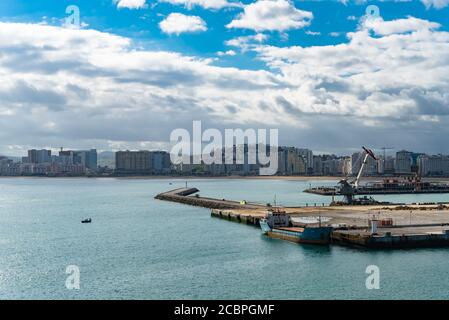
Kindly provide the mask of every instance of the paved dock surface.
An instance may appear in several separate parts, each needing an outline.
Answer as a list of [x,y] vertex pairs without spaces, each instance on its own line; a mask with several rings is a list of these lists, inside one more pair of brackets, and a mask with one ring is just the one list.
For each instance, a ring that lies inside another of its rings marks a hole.
[[368,228],[365,230],[333,230],[331,237],[333,243],[338,244],[352,246],[383,249],[406,248],[431,247],[444,246],[449,246],[449,226],[437,226],[421,225],[419,226],[401,226],[378,229],[377,234],[372,234]]

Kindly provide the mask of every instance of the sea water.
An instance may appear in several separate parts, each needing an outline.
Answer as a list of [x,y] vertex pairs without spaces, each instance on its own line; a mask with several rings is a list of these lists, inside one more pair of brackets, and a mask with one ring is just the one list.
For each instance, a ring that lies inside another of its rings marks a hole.
[[[0,178],[0,299],[432,299],[449,298],[449,248],[382,251],[371,251],[334,246],[328,247],[296,244],[264,237],[259,228],[212,218],[208,209],[154,200],[155,194],[186,185],[183,179],[140,180],[136,179]],[[190,187],[197,187],[202,195],[229,199],[253,201],[294,206],[327,204],[331,198],[301,193],[306,187],[322,185],[334,185],[336,181],[311,180],[307,181],[251,179],[195,179],[186,181]],[[380,200],[408,202],[449,201],[449,195],[400,195],[387,197],[375,196]],[[372,265],[379,266],[380,289],[366,289],[367,267]],[[79,289],[67,289],[67,266],[75,266],[79,271]],[[84,218],[92,218],[92,224],[81,224]]]

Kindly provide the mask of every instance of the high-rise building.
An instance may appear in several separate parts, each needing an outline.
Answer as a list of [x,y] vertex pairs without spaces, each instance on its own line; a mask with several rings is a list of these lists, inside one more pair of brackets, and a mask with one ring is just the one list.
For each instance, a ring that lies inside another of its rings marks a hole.
[[306,173],[308,174],[312,174],[313,172],[313,154],[312,150],[306,149],[298,149],[298,152],[300,156],[302,156],[305,161],[306,165]]
[[340,171],[342,175],[347,176],[351,175],[352,169],[352,164],[351,157],[342,157],[344,158],[340,159],[340,167],[341,167]]
[[[351,159],[351,169],[352,175],[356,176],[360,170],[361,167],[363,163],[366,153],[364,152],[357,152],[352,154]],[[364,168],[363,173],[363,174],[368,175],[376,175],[378,172],[378,168],[377,161],[373,159],[370,155],[367,159],[367,162]]]
[[337,159],[328,158],[322,161],[322,163],[323,169],[322,174],[327,176],[331,176],[339,174],[339,164]]
[[306,172],[306,162],[302,156],[299,153],[298,149],[294,148],[288,148],[287,153],[287,160],[286,164],[287,174],[292,175],[296,175],[305,174]]
[[426,155],[420,155],[417,160],[419,173],[423,176],[444,176],[449,175],[449,157],[441,155],[430,156]]
[[323,165],[321,156],[313,156],[313,174],[318,175],[322,175],[323,173]]
[[305,159],[300,155],[299,149],[292,147],[278,147],[278,174],[285,175],[301,175],[306,174],[307,171]]
[[149,153],[151,153],[152,166],[152,169],[154,173],[165,173],[170,170],[171,162],[170,155],[168,152],[162,151],[154,151]]
[[351,155],[351,172],[353,176],[357,175],[360,170],[363,161],[362,156],[363,152],[356,152]]
[[55,162],[65,165],[72,165],[76,163],[80,163],[78,159],[75,159],[75,155],[73,151],[69,151],[67,150],[65,151],[61,151],[59,152],[59,156],[54,159],[54,163]]
[[386,174],[394,174],[395,170],[395,158],[391,156],[387,156],[384,163],[384,168],[383,173]]
[[322,155],[320,156],[314,156],[314,164],[315,162],[314,169],[314,174],[321,175],[336,176],[347,175],[351,174],[351,157],[339,157],[335,155]]
[[98,165],[97,164],[97,151],[95,148],[90,150],[68,150],[60,151],[58,159],[53,160],[57,162],[66,165],[81,165],[91,170],[97,170]]
[[80,159],[80,164],[84,165],[87,168],[91,170],[97,170],[98,165],[97,164],[98,158],[96,149],[90,149],[92,150],[88,150],[74,151],[74,154],[77,159]]
[[424,156],[426,155],[423,153],[418,153],[412,152],[411,155],[411,172],[416,173],[420,172],[419,171],[419,166],[418,161],[419,157]]
[[151,155],[150,151],[120,151],[116,153],[116,173],[121,174],[152,174],[152,162]]
[[29,163],[38,164],[46,163],[50,163],[51,161],[51,150],[44,150],[46,149],[39,150],[31,149],[33,150],[28,150],[28,156],[25,160]]
[[403,150],[396,153],[395,172],[397,174],[410,174],[412,171],[412,153],[408,151]]
[[[260,144],[261,145],[255,145],[241,144],[239,145],[234,145],[231,147],[226,147],[222,149],[222,158],[226,164],[224,166],[224,170],[226,174],[233,175],[256,175],[259,173],[260,165],[257,158],[259,148],[264,148],[269,149],[269,146]],[[221,170],[217,166],[214,170],[215,171]]]
[[287,173],[287,157],[288,151],[287,153],[287,148],[283,147],[279,147],[278,150],[278,174],[282,175],[286,175]]

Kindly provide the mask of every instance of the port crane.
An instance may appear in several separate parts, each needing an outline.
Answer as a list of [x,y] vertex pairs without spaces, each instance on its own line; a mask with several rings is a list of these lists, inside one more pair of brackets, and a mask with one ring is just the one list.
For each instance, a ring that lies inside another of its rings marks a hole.
[[350,204],[354,202],[354,196],[357,192],[359,185],[360,179],[362,175],[364,169],[370,157],[377,161],[378,159],[372,150],[363,146],[362,147],[364,151],[362,155],[363,161],[357,175],[355,179],[351,181],[347,178],[344,179],[339,182],[340,187],[339,188],[340,194],[344,196],[347,203]]

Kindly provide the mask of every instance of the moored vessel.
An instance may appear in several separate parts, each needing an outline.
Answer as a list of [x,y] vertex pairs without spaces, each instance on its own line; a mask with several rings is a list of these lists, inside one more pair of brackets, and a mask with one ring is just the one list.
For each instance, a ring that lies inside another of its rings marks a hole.
[[318,226],[310,226],[306,225],[298,226],[293,226],[289,215],[284,210],[278,209],[269,210],[265,218],[260,220],[260,225],[263,233],[270,237],[281,239],[297,243],[304,243],[325,245],[330,243],[331,235],[333,228],[329,226],[321,226],[321,221]]

